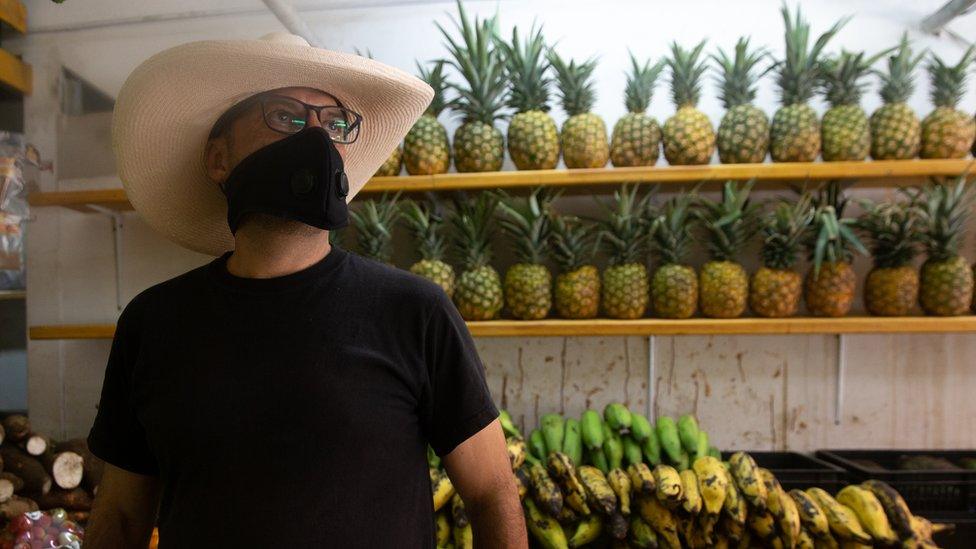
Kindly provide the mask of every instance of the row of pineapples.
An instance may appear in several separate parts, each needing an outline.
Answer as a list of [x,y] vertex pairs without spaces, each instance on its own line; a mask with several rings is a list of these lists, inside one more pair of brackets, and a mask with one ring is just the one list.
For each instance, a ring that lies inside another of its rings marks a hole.
[[[599,168],[610,160],[614,166],[648,166],[657,163],[662,141],[667,162],[680,165],[709,163],[716,146],[722,163],[764,162],[768,151],[774,161],[814,161],[821,153],[824,160],[864,160],[869,154],[876,159],[961,158],[968,154],[976,136],[976,124],[971,114],[957,109],[974,56],[973,47],[953,66],[932,54],[928,66],[935,108],[922,122],[906,102],[914,91],[914,73],[925,54],[913,52],[906,35],[899,46],[872,57],[846,51],[828,58],[823,49],[846,22],[841,20],[810,45],[810,27],[797,8],[795,17],[784,7],[785,57],[771,64],[764,48],[751,48],[747,38],[740,39],[732,53],[721,51],[712,56],[718,67],[721,99],[728,110],[715,133],[709,118],[696,107],[707,68],[703,42],[689,50],[674,42],[670,55],[656,65],[633,58],[625,90],[626,114],[615,124],[608,144],[605,122],[591,111],[595,101],[594,60],[567,62],[545,44],[541,30],[535,27],[523,38],[515,28],[508,42],[499,38],[496,18],[469,20],[459,0],[458,40],[440,26],[451,60],[435,62],[430,70],[418,65],[420,75],[436,92],[427,113],[419,120],[377,175],[399,175],[402,163],[409,174],[436,174],[448,171],[452,153],[446,130],[436,118],[447,107],[464,116],[453,140],[454,163],[458,172],[498,171],[502,167],[506,139],[495,124],[507,107],[514,111],[508,126],[507,144],[510,157],[518,169],[550,169],[556,167],[561,153],[567,168]],[[671,95],[677,110],[661,127],[647,112],[655,82],[666,65],[670,71]],[[888,54],[880,94],[885,104],[869,118],[859,104],[873,62]],[[775,73],[783,104],[771,120],[754,104],[756,80],[771,71]],[[549,112],[550,67],[555,73],[561,103],[568,117],[559,131]],[[821,121],[808,101],[821,89],[831,106]],[[445,62],[457,70],[464,83],[448,83],[444,72]],[[444,99],[448,87],[457,94],[450,102]]]
[[[650,305],[656,317],[682,319],[700,313],[713,318],[740,317],[748,307],[759,317],[788,317],[797,313],[802,293],[809,313],[818,316],[842,316],[850,312],[857,280],[851,263],[853,252],[869,253],[857,233],[866,237],[875,261],[863,288],[866,307],[874,315],[895,316],[911,314],[918,302],[928,315],[965,315],[973,304],[973,271],[959,252],[961,237],[976,196],[963,177],[956,184],[936,183],[905,192],[905,200],[876,203],[860,200],[863,214],[856,218],[843,217],[848,201],[839,183],[829,184],[814,192],[803,190],[796,200],[781,199],[767,212],[749,198],[753,183],[726,183],[718,201],[698,194],[696,190],[680,193],[659,206],[651,203],[653,191],[640,195],[637,186],[622,186],[611,203],[599,202],[605,211],[601,219],[585,219],[556,213],[551,206],[558,194],[539,188],[521,199],[496,191],[485,191],[473,199],[456,198],[451,217],[453,247],[462,269],[459,277],[445,260],[446,241],[441,229],[445,218],[435,202],[398,204],[398,195],[365,201],[352,215],[362,253],[389,263],[393,224],[402,216],[414,236],[421,258],[410,270],[439,284],[454,300],[466,320],[498,319],[504,305],[518,320],[547,318],[553,308],[560,317],[579,319],[599,316],[627,319],[644,317]],[[513,247],[516,260],[502,279],[490,263],[496,221]],[[745,245],[757,234],[762,234],[761,266],[750,278],[738,260]],[[698,273],[686,260],[690,246],[703,234],[709,258]],[[804,279],[794,268],[802,249],[808,250],[812,266]],[[598,248],[606,253],[610,264],[600,273],[593,260]],[[911,264],[924,247],[928,258],[919,272]],[[561,269],[554,282],[546,259],[553,258]],[[646,266],[648,251],[653,253],[656,270],[651,277]]]

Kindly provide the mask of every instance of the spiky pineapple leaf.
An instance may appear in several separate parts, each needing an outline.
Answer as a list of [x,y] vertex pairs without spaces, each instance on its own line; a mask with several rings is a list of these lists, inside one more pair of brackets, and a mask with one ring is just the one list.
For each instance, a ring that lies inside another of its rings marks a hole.
[[419,78],[429,85],[434,91],[434,95],[430,104],[425,112],[436,118],[448,105],[445,94],[446,90],[450,86],[444,73],[445,60],[437,60],[432,62],[433,68],[427,69],[418,62],[416,64]]
[[905,102],[910,98],[915,88],[914,72],[919,64],[925,57],[927,50],[923,50],[917,54],[913,54],[907,31],[902,37],[895,54],[888,57],[887,64],[887,71],[875,71],[882,83],[879,94],[886,104]]
[[519,262],[535,264],[543,263],[548,255],[548,246],[551,233],[551,204],[560,195],[562,191],[552,192],[544,187],[537,187],[527,198],[513,198],[502,191],[498,191],[499,197],[498,205],[502,213],[499,223],[503,231],[512,238],[515,254]]
[[912,203],[918,208],[921,231],[920,235],[929,259],[940,261],[952,258],[958,254],[966,229],[966,224],[976,203],[976,193],[967,173],[957,177],[954,185],[934,180],[920,189],[906,191],[912,199]]
[[548,55],[550,63],[556,74],[560,100],[564,110],[570,116],[590,112],[596,99],[596,91],[592,76],[596,66],[596,58],[591,58],[578,63],[572,59],[568,63],[550,48]]
[[560,215],[552,213],[552,228],[551,239],[552,247],[551,254],[563,272],[570,272],[591,263],[598,247],[597,228],[595,224],[574,216]]
[[537,29],[534,25],[523,41],[519,36],[517,27],[513,27],[510,43],[496,38],[496,47],[501,51],[510,88],[507,104],[518,112],[526,112],[536,110],[545,112],[549,110],[549,90],[552,80],[548,73],[549,63],[546,53],[547,49],[540,25]]
[[799,250],[813,220],[815,213],[810,194],[804,194],[794,202],[782,200],[763,218],[762,226],[763,244],[760,252],[763,264],[767,267],[774,269],[789,269],[795,264]]
[[700,184],[694,187],[690,192],[683,192],[673,197],[664,204],[653,218],[648,232],[651,239],[652,249],[660,265],[675,264],[682,264],[694,239],[692,231],[696,224],[691,212],[696,199]]
[[777,71],[777,83],[780,89],[781,101],[783,105],[806,103],[813,97],[817,86],[818,66],[822,53],[828,43],[851,18],[845,17],[838,21],[826,32],[819,36],[812,47],[809,46],[810,26],[803,18],[801,8],[797,5],[795,16],[791,16],[790,9],[785,4],[780,8],[785,28],[785,57],[777,62],[775,70]]
[[933,53],[927,68],[930,78],[931,96],[932,103],[937,107],[947,107],[954,108],[964,95],[970,69],[976,55],[976,44],[968,48],[956,65],[949,65],[941,58]]
[[403,204],[403,211],[402,218],[410,231],[416,244],[418,252],[423,260],[443,260],[445,247],[445,239],[441,231],[444,220],[438,204],[432,201],[424,202],[419,202],[412,200],[406,200]]
[[658,187],[652,187],[643,197],[638,198],[639,184],[631,186],[624,184],[620,189],[614,192],[614,201],[609,204],[599,200],[596,201],[604,211],[605,217],[599,221],[601,229],[598,235],[598,245],[606,250],[611,265],[619,265],[643,261],[649,235],[647,219],[650,213],[650,202]]
[[918,208],[906,202],[886,202],[876,203],[866,199],[857,201],[863,210],[857,221],[856,226],[870,241],[875,266],[881,268],[897,267],[908,265],[918,253],[919,233],[916,226],[918,219]]
[[630,113],[644,113],[649,107],[653,94],[654,86],[659,75],[667,64],[665,59],[662,59],[652,66],[650,58],[643,63],[638,62],[633,53],[628,52],[631,64],[631,69],[626,75],[626,83],[624,92],[625,100],[625,106]]
[[670,80],[672,99],[676,108],[697,105],[701,94],[701,80],[707,69],[707,64],[704,59],[700,59],[707,40],[702,40],[698,45],[688,51],[676,42],[671,43],[671,56],[665,59],[670,69]]
[[865,52],[851,52],[844,49],[837,57],[831,57],[821,60],[819,70],[819,81],[821,88],[825,91],[826,97],[831,106],[850,105],[858,105],[867,85],[863,78],[872,72],[872,67],[876,61],[889,54],[895,48],[890,48],[870,57],[865,57]]
[[769,57],[768,49],[761,47],[750,50],[749,45],[750,37],[740,37],[736,44],[734,52],[731,56],[720,48],[711,57],[718,67],[718,74],[714,77],[719,86],[721,101],[727,110],[737,106],[751,103],[756,97],[756,81],[772,70],[776,64],[768,64],[765,69],[757,71],[757,65]]
[[350,209],[349,214],[355,229],[360,252],[366,257],[385,263],[389,263],[392,255],[391,243],[393,226],[401,214],[397,204],[401,192],[397,193],[391,196],[387,193],[383,194],[379,200],[370,199],[363,201],[358,209]]
[[494,215],[498,205],[498,198],[494,193],[484,192],[478,194],[477,198],[473,200],[462,194],[456,197],[454,201],[454,214],[450,219],[454,229],[453,236],[454,249],[459,262],[465,270],[470,270],[488,265],[492,257],[491,242]]
[[755,183],[754,179],[740,185],[732,181],[724,183],[721,200],[715,201],[703,196],[698,199],[691,213],[698,221],[700,226],[706,231],[708,240],[707,247],[711,259],[719,261],[734,261],[745,245],[759,231],[759,216],[761,205],[750,202],[749,195]]

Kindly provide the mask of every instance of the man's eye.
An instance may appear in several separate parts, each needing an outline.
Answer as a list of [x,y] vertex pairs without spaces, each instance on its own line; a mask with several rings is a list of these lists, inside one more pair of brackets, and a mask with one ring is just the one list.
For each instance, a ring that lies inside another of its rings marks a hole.
[[277,121],[282,123],[291,124],[301,124],[305,122],[298,117],[297,117],[292,113],[286,112],[288,111],[279,110],[272,113],[272,118]]

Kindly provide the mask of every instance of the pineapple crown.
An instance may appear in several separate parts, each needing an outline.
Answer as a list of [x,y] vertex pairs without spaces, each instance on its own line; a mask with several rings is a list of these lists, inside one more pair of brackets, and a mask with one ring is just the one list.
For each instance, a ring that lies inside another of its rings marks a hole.
[[541,28],[532,27],[523,44],[518,35],[517,27],[513,27],[511,40],[509,44],[499,39],[495,45],[502,53],[510,86],[508,105],[518,112],[524,112],[536,110],[545,112],[549,111],[549,89],[552,79],[546,74],[549,64],[545,54],[546,47]]
[[688,221],[700,186],[696,186],[690,193],[682,193],[672,198],[665,203],[659,213],[654,217],[649,231],[655,255],[661,265],[676,264],[682,264],[687,254],[689,247],[693,240],[691,231],[693,224]]
[[813,97],[817,84],[819,59],[826,45],[848,21],[849,16],[839,20],[826,32],[819,36],[812,48],[809,47],[810,29],[809,23],[803,19],[799,4],[796,10],[795,18],[791,16],[789,8],[784,4],[781,11],[785,26],[785,57],[776,63],[777,81],[780,91],[782,104],[787,105],[805,103]]
[[930,260],[944,261],[957,255],[965,232],[966,223],[976,200],[972,187],[965,174],[958,177],[954,186],[945,183],[931,182],[921,189],[909,193],[918,210],[921,227],[921,238]]
[[733,56],[729,56],[724,50],[720,49],[711,57],[720,69],[720,74],[716,76],[720,89],[720,99],[727,110],[737,106],[751,103],[756,98],[756,81],[770,71],[774,65],[769,65],[766,69],[754,74],[755,67],[768,56],[768,52],[764,47],[749,51],[749,37],[741,37],[736,44]]
[[703,59],[699,60],[706,43],[704,39],[695,48],[688,50],[684,49],[676,42],[672,42],[671,48],[672,54],[666,61],[670,69],[670,79],[672,99],[676,107],[694,106],[698,103],[701,93],[701,78],[707,70],[707,62]]
[[458,2],[459,20],[451,19],[462,38],[458,42],[440,24],[435,23],[446,41],[446,46],[452,58],[446,62],[455,68],[465,81],[464,85],[451,83],[447,85],[456,92],[457,96],[448,103],[449,107],[460,112],[465,122],[480,122],[491,125],[497,119],[501,118],[501,112],[505,104],[507,88],[503,62],[499,51],[495,46],[497,34],[497,14],[483,21],[476,16],[473,22],[469,20],[460,0]]
[[868,255],[868,252],[852,228],[856,224],[856,220],[842,217],[849,201],[840,182],[832,181],[818,190],[811,198],[815,211],[806,243],[809,250],[814,269],[814,279],[818,277],[822,262],[849,262],[852,258],[852,248],[862,254]]
[[455,210],[451,220],[454,229],[453,242],[459,261],[465,270],[471,270],[488,265],[492,256],[490,241],[493,227],[492,221],[498,204],[498,197],[493,193],[483,192],[474,200],[470,200],[463,196],[459,196],[454,202]]
[[761,230],[763,237],[763,243],[760,253],[763,265],[773,269],[790,269],[796,262],[799,251],[815,214],[810,195],[805,193],[795,202],[781,201],[763,218]]
[[626,110],[631,113],[644,113],[650,105],[656,80],[666,64],[665,60],[661,60],[656,64],[652,66],[649,59],[642,64],[637,61],[633,54],[629,53],[631,64],[631,70],[626,76],[626,84],[624,92]]
[[430,85],[434,92],[432,100],[425,113],[436,118],[447,106],[447,102],[445,99],[445,92],[449,85],[443,71],[445,63],[443,59],[432,62],[433,68],[428,70],[418,62],[417,67],[418,74],[421,80]]
[[548,56],[550,63],[556,73],[560,99],[565,112],[570,116],[586,113],[591,110],[596,99],[595,87],[592,78],[592,74],[596,66],[596,60],[592,58],[577,64],[575,60],[570,60],[568,64],[550,47]]
[[743,247],[759,231],[759,204],[750,204],[749,195],[756,181],[752,180],[740,185],[728,180],[724,185],[721,200],[715,201],[701,196],[691,213],[708,235],[707,249],[711,258],[717,261],[725,261],[734,260]]
[[609,256],[609,261],[612,266],[642,261],[649,235],[646,226],[645,217],[649,211],[651,197],[657,191],[655,186],[642,198],[638,198],[639,185],[628,186],[624,183],[619,190],[614,192],[614,202],[610,205],[598,201],[605,211],[607,217],[600,222],[602,226],[596,244],[603,247]]
[[561,193],[550,193],[543,187],[537,187],[526,199],[515,199],[500,191],[498,204],[502,214],[499,223],[503,231],[513,239],[515,256],[521,263],[539,264],[544,262],[547,255],[547,249],[551,233],[551,204]]
[[877,71],[882,84],[879,94],[885,104],[906,102],[915,90],[914,71],[925,56],[925,50],[914,56],[906,32],[902,37],[896,53],[887,58],[887,72]]
[[937,107],[946,107],[955,108],[965,92],[966,83],[968,78],[968,71],[974,59],[974,53],[976,53],[976,45],[969,47],[956,65],[947,65],[938,55],[932,54],[927,68],[930,78],[932,103]]
[[444,221],[437,204],[432,201],[428,203],[419,203],[413,200],[404,201],[402,217],[417,245],[420,256],[425,260],[443,260],[446,241],[441,233],[441,228]]
[[379,200],[368,199],[363,202],[358,210],[350,210],[349,214],[356,231],[357,239],[362,255],[380,262],[389,263],[392,255],[391,243],[393,226],[400,214],[397,203],[401,192],[398,192],[391,197],[385,192]]
[[552,215],[552,229],[551,238],[552,248],[551,253],[556,262],[564,272],[570,272],[591,263],[597,248],[597,235],[593,224],[574,216]]
[[869,240],[875,266],[879,268],[900,267],[910,264],[918,253],[919,234],[916,225],[918,218],[917,208],[905,202],[889,202],[875,203],[869,200],[859,200],[863,213],[858,219],[856,225]]
[[890,49],[865,59],[865,52],[852,52],[844,50],[837,57],[825,58],[820,62],[820,84],[826,95],[827,99],[832,106],[849,105],[858,105],[867,85],[862,79],[870,73],[872,65],[879,59],[894,50]]

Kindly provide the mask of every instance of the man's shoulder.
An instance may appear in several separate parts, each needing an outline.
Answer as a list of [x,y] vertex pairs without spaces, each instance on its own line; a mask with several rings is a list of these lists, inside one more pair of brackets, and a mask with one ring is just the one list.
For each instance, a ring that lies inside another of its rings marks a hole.
[[186,295],[188,289],[195,288],[201,288],[206,279],[209,264],[205,264],[169,279],[153,285],[141,291],[128,303],[123,312],[121,321],[126,318],[143,317],[156,303],[169,302],[178,296]]
[[410,271],[376,261],[353,253],[349,253],[351,272],[356,285],[366,288],[378,298],[392,305],[402,305],[437,306],[450,303],[450,299],[439,285]]

